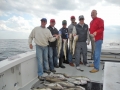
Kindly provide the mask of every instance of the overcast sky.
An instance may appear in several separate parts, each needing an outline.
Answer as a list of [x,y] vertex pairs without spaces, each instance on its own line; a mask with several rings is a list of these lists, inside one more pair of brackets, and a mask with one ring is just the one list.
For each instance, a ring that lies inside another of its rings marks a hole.
[[77,23],[78,21],[78,16],[80,15],[84,15],[85,17],[85,23],[89,25],[90,21],[92,20],[91,17],[91,11],[94,9],[96,9],[98,13],[98,17],[102,18],[104,21],[105,26],[105,30],[104,39],[107,40],[111,40],[116,41],[114,40],[120,41],[120,0],[0,0],[0,39],[28,39],[28,37],[33,28],[40,25],[40,19],[43,17],[47,18],[48,22],[47,23],[47,27],[49,24],[49,20],[52,18],[56,20],[56,28],[59,30],[62,26],[62,20],[67,20],[69,26],[70,22],[70,16],[74,15],[76,18]]

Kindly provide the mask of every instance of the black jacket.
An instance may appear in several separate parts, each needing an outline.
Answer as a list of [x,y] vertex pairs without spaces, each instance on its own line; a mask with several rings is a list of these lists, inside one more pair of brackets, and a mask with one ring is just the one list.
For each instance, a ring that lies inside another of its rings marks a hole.
[[[57,29],[54,27],[54,29],[50,26],[46,27],[49,29],[52,35],[57,34],[59,34]],[[57,41],[56,39],[54,42],[49,42],[49,46],[52,47],[56,47]]]
[[78,40],[78,42],[86,42],[87,38],[88,26],[87,24],[84,24],[83,27],[79,24],[78,24],[74,27],[76,27],[77,35],[79,35]]

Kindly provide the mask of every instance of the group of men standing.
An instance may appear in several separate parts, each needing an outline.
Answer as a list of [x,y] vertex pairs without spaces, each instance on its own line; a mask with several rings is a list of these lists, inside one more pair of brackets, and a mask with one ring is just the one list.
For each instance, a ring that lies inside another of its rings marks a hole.
[[[32,31],[29,37],[29,46],[31,50],[33,48],[32,43],[33,37],[36,44],[36,54],[38,66],[38,75],[40,78],[43,74],[43,72],[49,73],[51,72],[55,72],[57,71],[53,68],[60,68],[58,67],[65,68],[65,67],[63,64],[63,59],[64,55],[63,50],[63,43],[65,40],[68,41],[70,33],[71,35],[72,33],[73,37],[78,36],[78,38],[75,49],[75,65],[77,70],[81,69],[80,66],[80,55],[82,51],[83,59],[83,64],[87,66],[89,66],[88,65],[87,60],[87,45],[89,45],[91,38],[92,50],[92,57],[90,58],[93,58],[94,62],[93,64],[89,65],[91,67],[95,67],[89,72],[94,73],[99,71],[100,57],[102,44],[103,40],[104,22],[102,19],[97,17],[97,11],[92,9],[91,16],[93,20],[90,23],[90,29],[87,24],[84,23],[84,16],[82,15],[79,16],[79,21],[78,25],[75,21],[75,16],[71,16],[70,18],[71,20],[71,24],[70,24],[67,29],[67,21],[65,20],[62,21],[62,28],[58,31],[55,27],[55,19],[51,19],[50,21],[50,25],[46,28],[47,20],[46,18],[42,18],[41,21],[41,26],[35,27]],[[70,66],[74,66],[74,64],[72,54],[69,47],[67,47],[67,59]],[[57,40],[61,35],[62,41],[61,50],[60,52],[59,63],[58,65],[57,47],[56,49],[57,44]]]

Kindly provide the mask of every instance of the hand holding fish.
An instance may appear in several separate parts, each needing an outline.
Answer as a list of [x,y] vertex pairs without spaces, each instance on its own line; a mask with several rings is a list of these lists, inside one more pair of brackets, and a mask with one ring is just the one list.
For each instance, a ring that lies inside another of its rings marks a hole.
[[94,37],[96,36],[97,32],[95,32],[93,33]]
[[73,34],[73,37],[77,35],[75,34]]
[[93,34],[90,34],[90,38],[91,36],[95,42],[95,38]]
[[57,40],[59,37],[59,35],[54,35],[56,38]]
[[66,39],[63,39],[63,41],[66,41]]

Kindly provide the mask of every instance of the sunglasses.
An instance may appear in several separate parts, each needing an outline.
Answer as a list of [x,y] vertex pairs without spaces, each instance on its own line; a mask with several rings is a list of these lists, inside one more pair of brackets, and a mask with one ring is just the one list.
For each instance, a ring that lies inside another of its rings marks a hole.
[[41,21],[42,23],[46,23],[46,21]]
[[80,20],[84,20],[84,18],[80,18],[82,19],[78,19]]

